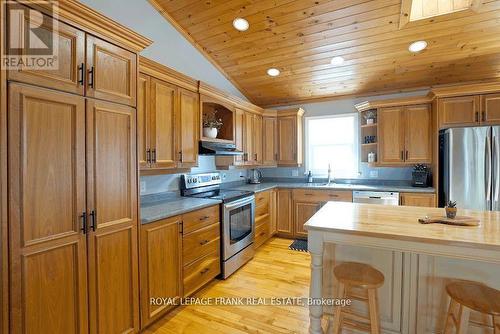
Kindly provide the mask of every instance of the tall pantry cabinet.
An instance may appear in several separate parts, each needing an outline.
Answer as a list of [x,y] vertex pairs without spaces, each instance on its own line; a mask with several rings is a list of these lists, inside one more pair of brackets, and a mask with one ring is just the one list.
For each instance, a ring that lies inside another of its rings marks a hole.
[[[150,41],[103,17],[75,0],[59,3],[61,21],[55,34],[59,41],[59,69],[53,72],[12,70],[8,72],[7,96],[7,129],[8,218],[10,253],[8,289],[9,301],[9,333],[130,333],[139,331],[138,288],[138,256],[137,235],[138,223],[136,129],[136,99],[137,55]],[[113,28],[88,31],[87,26]],[[6,25],[11,29],[23,28]],[[52,20],[47,12],[46,20]]]

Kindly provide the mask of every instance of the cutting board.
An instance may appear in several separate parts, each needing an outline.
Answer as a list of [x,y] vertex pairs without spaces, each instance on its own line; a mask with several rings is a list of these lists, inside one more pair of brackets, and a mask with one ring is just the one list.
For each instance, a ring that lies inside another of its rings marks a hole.
[[465,226],[478,226],[480,222],[480,220],[476,218],[465,216],[458,216],[453,219],[448,218],[444,216],[427,216],[424,218],[418,218],[420,219],[418,221],[422,224],[428,224],[437,223],[450,225]]

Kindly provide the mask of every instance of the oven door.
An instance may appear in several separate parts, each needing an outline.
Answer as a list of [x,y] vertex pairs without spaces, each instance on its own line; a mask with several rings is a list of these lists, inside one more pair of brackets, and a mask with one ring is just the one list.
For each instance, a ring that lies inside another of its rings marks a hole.
[[253,242],[255,229],[255,196],[250,196],[231,202],[223,204],[223,259],[226,260],[230,258]]

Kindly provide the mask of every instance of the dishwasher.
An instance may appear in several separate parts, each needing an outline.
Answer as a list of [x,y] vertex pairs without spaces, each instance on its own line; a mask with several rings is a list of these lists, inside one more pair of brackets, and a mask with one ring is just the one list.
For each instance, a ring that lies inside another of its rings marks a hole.
[[399,205],[399,192],[390,192],[368,191],[353,191],[353,203],[366,203],[370,204],[391,205],[395,205],[395,206]]

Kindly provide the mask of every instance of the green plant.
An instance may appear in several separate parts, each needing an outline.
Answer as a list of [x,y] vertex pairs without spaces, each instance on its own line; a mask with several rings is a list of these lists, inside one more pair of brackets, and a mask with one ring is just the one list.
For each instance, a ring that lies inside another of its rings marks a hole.
[[447,205],[445,206],[448,208],[456,208],[456,201],[450,201],[452,200],[448,201]]
[[203,115],[203,127],[208,128],[215,128],[218,130],[222,127],[223,123],[221,118],[217,119],[216,116],[217,111],[216,110],[212,113],[207,113]]

